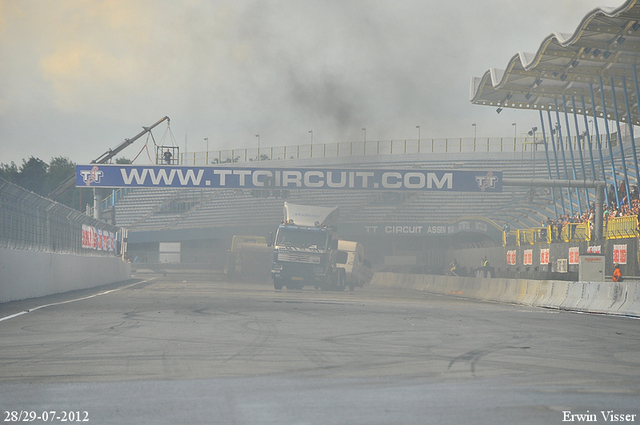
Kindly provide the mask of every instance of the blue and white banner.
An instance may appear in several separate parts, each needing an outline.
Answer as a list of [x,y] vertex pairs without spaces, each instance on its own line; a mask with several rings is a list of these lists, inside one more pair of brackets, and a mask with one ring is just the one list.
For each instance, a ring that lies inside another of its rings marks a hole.
[[121,165],[77,165],[76,170],[76,187],[103,187],[107,188],[146,187],[167,188],[165,187],[204,188],[261,189],[267,188],[286,189],[374,190],[494,192],[502,192],[502,172],[498,171],[426,170],[416,169],[365,169],[275,168],[203,166],[143,166]]

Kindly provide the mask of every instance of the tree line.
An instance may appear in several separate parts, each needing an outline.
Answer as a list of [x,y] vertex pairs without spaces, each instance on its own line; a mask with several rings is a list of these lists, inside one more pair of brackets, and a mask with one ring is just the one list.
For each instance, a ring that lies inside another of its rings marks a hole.
[[[20,167],[13,161],[9,164],[0,163],[0,177],[37,194],[45,197],[71,176],[75,176],[76,164],[67,157],[60,156],[52,158],[49,163],[32,156],[27,159],[23,159]],[[87,204],[92,205],[93,201],[92,190],[73,187],[54,200],[60,203],[80,211],[85,211]],[[127,158],[118,158],[115,163],[124,164],[131,163]]]

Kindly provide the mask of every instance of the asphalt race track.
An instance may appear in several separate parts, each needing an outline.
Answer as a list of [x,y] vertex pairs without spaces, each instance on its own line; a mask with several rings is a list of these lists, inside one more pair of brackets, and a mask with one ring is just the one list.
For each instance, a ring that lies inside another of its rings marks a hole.
[[356,288],[355,292],[324,292],[311,289],[275,291],[270,283],[231,283],[213,275],[138,275],[138,281],[33,300],[0,304],[0,406],[3,423],[34,418],[32,423],[82,421],[94,424],[559,424],[567,422],[611,422],[611,412],[628,423],[640,423],[640,321],[630,318],[583,314],[467,300],[378,287]]

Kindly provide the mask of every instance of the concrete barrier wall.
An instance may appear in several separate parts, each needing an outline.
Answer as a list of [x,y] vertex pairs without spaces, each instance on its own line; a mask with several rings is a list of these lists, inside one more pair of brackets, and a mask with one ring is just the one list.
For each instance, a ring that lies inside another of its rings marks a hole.
[[131,279],[131,264],[123,262],[119,257],[82,256],[67,254],[25,251],[0,248],[0,303],[16,300],[38,297],[80,289],[90,288],[110,283]]
[[582,282],[550,281],[519,279],[459,277],[389,273],[375,273],[370,285],[392,287],[484,300],[513,303],[531,306],[590,312],[633,316],[640,317],[640,282]]

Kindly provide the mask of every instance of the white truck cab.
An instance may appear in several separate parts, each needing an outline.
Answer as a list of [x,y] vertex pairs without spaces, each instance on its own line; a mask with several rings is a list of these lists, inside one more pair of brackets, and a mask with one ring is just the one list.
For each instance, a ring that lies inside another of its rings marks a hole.
[[364,257],[364,248],[362,243],[353,241],[339,240],[338,244],[337,265],[345,269],[347,282],[351,290],[356,286],[363,286],[371,281],[373,274],[369,262]]

